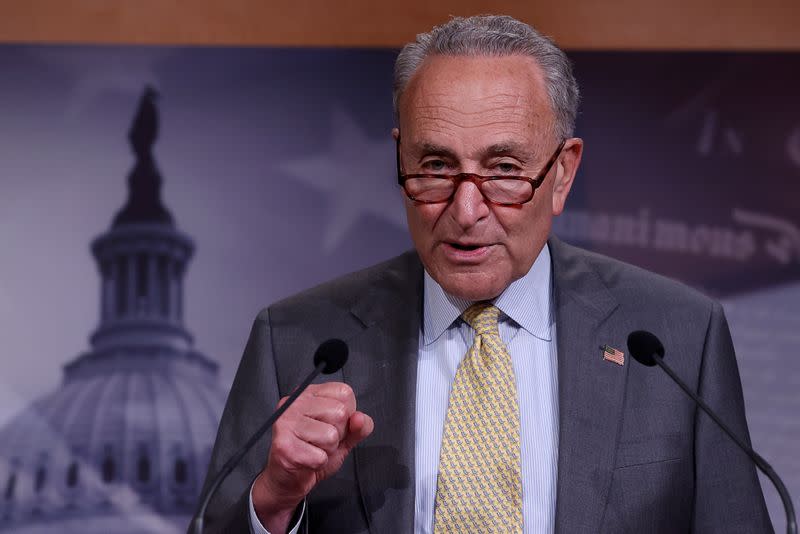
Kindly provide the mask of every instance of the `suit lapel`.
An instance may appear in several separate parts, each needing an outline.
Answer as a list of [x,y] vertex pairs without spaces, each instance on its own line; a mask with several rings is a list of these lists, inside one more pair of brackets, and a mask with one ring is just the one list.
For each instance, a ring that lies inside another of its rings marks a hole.
[[353,452],[362,505],[372,533],[409,532],[413,530],[415,474],[414,461],[416,375],[417,368],[419,324],[422,311],[422,267],[414,254],[404,256],[404,261],[399,268],[389,270],[371,284],[365,296],[356,301],[351,311],[365,326],[364,330],[350,340],[350,363],[344,369],[344,379],[355,391],[358,409],[370,415],[376,424],[373,434]]
[[556,533],[599,532],[610,486],[619,427],[621,422],[628,363],[622,366],[603,360],[600,346],[606,344],[625,350],[618,330],[614,328],[614,312],[618,304],[596,272],[589,267],[578,250],[552,239],[550,243],[554,277],[554,297],[557,331],[559,402],[559,442],[556,523]]

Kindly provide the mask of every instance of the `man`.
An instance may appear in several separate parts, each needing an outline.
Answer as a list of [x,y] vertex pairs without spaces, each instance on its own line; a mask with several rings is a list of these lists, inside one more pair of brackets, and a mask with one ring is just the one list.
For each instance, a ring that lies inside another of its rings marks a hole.
[[398,170],[415,251],[293,297],[262,312],[255,323],[222,419],[209,474],[210,478],[310,369],[306,356],[323,340],[338,336],[350,344],[350,362],[327,383],[312,385],[275,425],[271,434],[224,484],[208,515],[212,527],[224,532],[307,530],[311,532],[767,532],[771,530],[755,471],[747,458],[661,373],[637,365],[610,347],[624,350],[628,333],[639,328],[655,332],[665,343],[672,366],[744,437],[747,433],[741,390],[728,328],[719,305],[685,287],[627,265],[565,245],[550,236],[551,222],[563,209],[581,159],[583,142],[572,134],[579,94],[565,54],[528,26],[510,18],[487,16],[451,20],[402,49],[395,68]]

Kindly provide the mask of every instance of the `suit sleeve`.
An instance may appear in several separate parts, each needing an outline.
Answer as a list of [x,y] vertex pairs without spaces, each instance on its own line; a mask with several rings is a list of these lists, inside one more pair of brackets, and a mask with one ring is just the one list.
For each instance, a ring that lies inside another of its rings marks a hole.
[[[204,492],[224,464],[234,453],[258,428],[276,407],[280,396],[273,353],[270,328],[269,311],[264,309],[255,320],[222,415],[204,486]],[[244,458],[222,484],[209,505],[206,515],[207,532],[250,533],[249,510],[249,496],[252,483],[265,464],[272,434],[267,433]]]
[[[692,532],[763,533],[773,532],[755,467],[747,455],[703,412],[698,408],[695,423],[695,496]],[[750,440],[746,422],[743,395],[733,346],[727,322],[722,309],[718,303],[714,303],[705,340],[698,392],[731,428],[736,435],[749,444]]]

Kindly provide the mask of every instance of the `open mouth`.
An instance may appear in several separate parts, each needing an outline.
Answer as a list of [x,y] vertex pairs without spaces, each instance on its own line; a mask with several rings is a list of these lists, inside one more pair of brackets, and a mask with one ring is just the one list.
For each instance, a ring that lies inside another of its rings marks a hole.
[[450,243],[450,245],[454,248],[458,250],[465,251],[474,251],[478,249],[482,248],[486,245],[471,245],[456,243]]
[[442,251],[446,258],[458,265],[477,265],[486,260],[492,249],[492,244],[480,244],[449,242],[445,242]]

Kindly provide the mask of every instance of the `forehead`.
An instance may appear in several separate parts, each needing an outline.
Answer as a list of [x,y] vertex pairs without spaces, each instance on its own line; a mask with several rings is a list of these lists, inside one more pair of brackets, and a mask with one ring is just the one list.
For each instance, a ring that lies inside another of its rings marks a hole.
[[433,56],[426,59],[412,78],[400,100],[400,128],[404,138],[435,135],[466,136],[485,135],[499,135],[536,138],[544,134],[552,124],[552,113],[541,69],[533,58],[515,55],[498,57],[470,56]]

